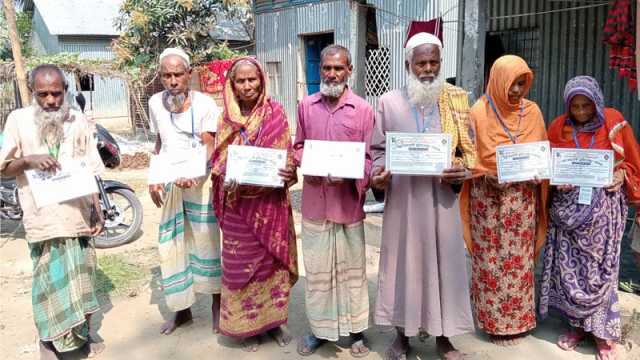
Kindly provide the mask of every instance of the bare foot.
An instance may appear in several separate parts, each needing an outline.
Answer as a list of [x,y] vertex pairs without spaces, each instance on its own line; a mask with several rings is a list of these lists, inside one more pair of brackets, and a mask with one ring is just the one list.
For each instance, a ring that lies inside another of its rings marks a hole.
[[251,336],[253,337],[246,338],[242,340],[243,350],[246,352],[257,352],[259,345],[259,338],[256,336]]
[[280,347],[284,347],[286,346],[291,342],[292,338],[288,331],[284,326],[280,326],[280,327],[270,330],[267,332],[277,343]]
[[212,297],[212,330],[214,334],[218,334],[220,332],[219,327],[220,311],[220,307],[221,295],[219,294],[213,294]]
[[410,348],[409,343],[409,339],[404,334],[399,331],[398,330],[395,339],[392,345],[386,351],[384,359],[387,360],[407,360],[407,354]]
[[192,321],[192,314],[189,308],[179,311],[174,314],[173,318],[165,322],[161,327],[161,334],[168,335],[172,333],[175,329],[191,321]]
[[455,349],[453,345],[446,336],[437,336],[436,341],[437,351],[440,358],[444,360],[460,360],[464,359],[465,355],[461,352]]
[[519,333],[521,334],[507,335],[489,335],[490,341],[495,344],[499,346],[505,346],[503,347],[513,346],[517,345],[523,341],[527,334],[525,333]]
[[90,336],[89,338],[83,349],[89,359],[97,356],[104,351],[106,347],[104,343],[105,342],[99,342],[101,343],[95,342]]
[[40,360],[56,360],[60,359],[57,352],[51,343],[52,342],[47,342],[39,341]]

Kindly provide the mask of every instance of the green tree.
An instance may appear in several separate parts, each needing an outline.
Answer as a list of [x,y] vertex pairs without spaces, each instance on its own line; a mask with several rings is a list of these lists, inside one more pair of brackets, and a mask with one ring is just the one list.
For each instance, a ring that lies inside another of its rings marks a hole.
[[[23,56],[26,58],[32,55],[31,39],[32,25],[32,12],[16,12],[16,23],[19,37],[21,41]],[[0,60],[6,61],[10,61],[13,59],[6,21],[4,14],[4,10],[0,14]]]
[[12,60],[11,47],[9,39],[7,24],[4,13],[4,11],[0,11],[0,60]]
[[229,50],[226,44],[217,41],[209,36],[209,32],[216,23],[216,15],[228,9],[226,1],[220,0],[125,0],[121,6],[120,13],[115,25],[122,33],[112,46],[120,66],[130,66],[151,71],[160,52],[168,46],[182,47],[191,57],[193,63],[200,63],[215,59],[227,58],[238,54]]

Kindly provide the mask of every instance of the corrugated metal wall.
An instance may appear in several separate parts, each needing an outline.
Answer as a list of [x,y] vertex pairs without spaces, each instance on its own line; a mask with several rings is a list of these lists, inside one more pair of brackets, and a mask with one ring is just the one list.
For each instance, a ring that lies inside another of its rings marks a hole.
[[[103,59],[108,60],[113,59],[114,56],[110,48],[111,39],[102,37],[72,37],[51,35],[37,8],[34,12],[33,23],[33,32],[32,43],[35,50],[42,54],[53,54],[61,52],[80,53],[80,58],[91,59]],[[95,89],[93,93],[83,92],[87,102],[87,109],[91,109],[89,101],[93,102],[93,115],[98,119],[124,117],[129,117],[128,109],[129,99],[126,83],[121,80],[94,76]],[[70,88],[75,92],[76,84],[74,76],[68,76]]]
[[[87,100],[87,109],[91,108],[90,101],[92,101],[93,114],[97,119],[104,118],[128,117],[128,90],[125,82],[119,79],[103,78],[99,76],[94,76],[94,83],[95,91],[91,94],[87,91],[82,92]],[[61,37],[60,42],[60,52],[80,53],[80,58],[89,59],[96,59],[111,60],[114,56],[110,47],[111,39],[104,38],[102,39],[97,38],[91,39],[67,37]],[[70,78],[70,87],[75,90],[75,79]]]
[[[348,0],[336,0],[282,8],[272,11],[262,5],[256,16],[256,53],[259,60],[263,63],[274,61],[282,61],[282,95],[273,97],[284,105],[293,129],[297,103],[306,93],[306,87],[300,74],[304,71],[303,56],[299,56],[299,52],[303,52],[301,35],[326,32],[334,32],[335,42],[350,49],[354,63],[354,73],[351,80],[355,91],[363,96],[364,90],[364,66],[366,39],[366,8],[357,2]],[[427,0],[423,1],[403,0],[394,1],[386,0],[368,0],[368,4],[375,6],[379,45],[390,49],[392,53],[391,66],[391,88],[403,87],[405,81],[404,58],[403,46],[408,25],[411,20],[427,20],[446,13],[444,28],[443,74],[447,77],[455,76],[457,64],[458,13],[457,8],[459,0]]]
[[539,0],[490,0],[490,31],[499,31],[515,29],[537,28],[540,32],[540,67],[536,74],[535,87],[536,99],[548,122],[564,111],[563,92],[566,81],[577,75],[590,75],[598,80],[604,92],[607,106],[613,107],[621,111],[636,130],[636,135],[640,136],[640,104],[635,93],[630,92],[625,81],[618,79],[614,71],[608,69],[608,53],[606,45],[602,41],[602,30],[606,20],[608,7],[604,6],[505,19],[494,18],[507,15],[545,12],[579,6],[593,5],[593,2],[555,2]]
[[442,14],[444,23],[443,36],[443,59],[442,68],[443,74],[447,77],[456,77],[457,75],[458,47],[459,27],[458,19],[459,15],[459,4],[461,0],[439,0],[439,14]]
[[403,0],[394,1],[382,0],[368,0],[367,2],[376,7],[376,18],[378,30],[379,45],[391,49],[391,88],[398,88],[404,86],[406,77],[404,66],[404,51],[403,47],[409,23],[413,20],[429,20],[442,15],[445,22],[443,32],[444,42],[442,70],[445,77],[456,77],[457,58],[458,18],[458,0],[427,0],[423,1]]
[[34,12],[32,23],[32,46],[36,52],[43,54],[48,54],[55,53],[59,52],[59,45],[57,37],[50,34],[38,9],[36,8]]
[[[352,3],[348,0],[337,0],[285,8],[277,11],[256,14],[256,53],[258,60],[265,64],[269,62],[282,62],[282,94],[273,98],[282,103],[286,110],[291,128],[295,132],[295,127],[297,103],[306,93],[306,86],[303,75],[304,71],[303,56],[304,50],[302,36],[320,33],[334,32],[335,43],[342,45],[350,49],[354,62],[364,58],[364,48],[358,46],[360,36],[357,32],[359,10],[357,5]],[[358,79],[363,79],[361,71],[356,65],[352,78],[354,90],[359,92],[362,87]]]

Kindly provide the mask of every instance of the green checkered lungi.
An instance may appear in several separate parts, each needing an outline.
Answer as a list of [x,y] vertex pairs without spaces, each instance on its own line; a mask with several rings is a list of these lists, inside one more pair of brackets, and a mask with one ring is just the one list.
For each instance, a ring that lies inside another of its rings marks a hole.
[[96,263],[96,256],[92,238],[86,237],[58,238],[46,241],[29,244],[33,266],[32,300],[34,319],[38,332],[41,341],[51,341],[57,351],[62,352],[72,351],[83,346],[88,339],[89,325],[84,317],[99,310],[99,305],[94,292],[94,282]]

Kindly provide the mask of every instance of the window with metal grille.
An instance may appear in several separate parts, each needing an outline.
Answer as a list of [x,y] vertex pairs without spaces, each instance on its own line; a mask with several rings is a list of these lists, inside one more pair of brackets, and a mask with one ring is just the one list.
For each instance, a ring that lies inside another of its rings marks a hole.
[[365,85],[367,96],[380,96],[390,90],[390,78],[391,74],[390,69],[390,61],[391,53],[389,48],[383,48],[373,49],[368,51],[366,62]]
[[268,76],[269,82],[269,89],[270,95],[276,96],[281,95],[282,91],[282,83],[281,66],[281,62],[266,62],[266,71]]

